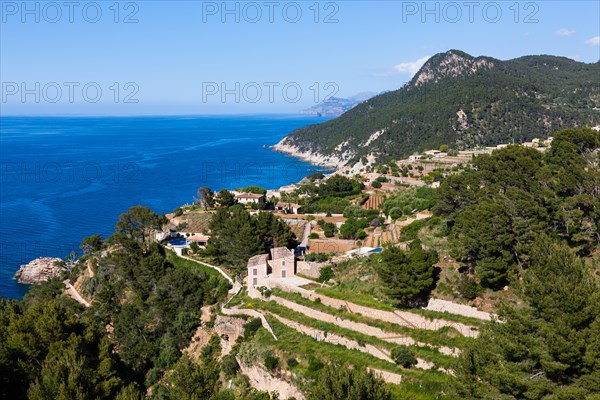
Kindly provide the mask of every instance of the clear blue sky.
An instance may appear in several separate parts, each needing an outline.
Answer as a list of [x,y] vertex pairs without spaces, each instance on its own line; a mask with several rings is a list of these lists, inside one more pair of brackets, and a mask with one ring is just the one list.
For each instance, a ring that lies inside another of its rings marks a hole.
[[[564,56],[583,62],[596,62],[600,57],[600,1],[549,1],[527,2],[503,1],[412,2],[392,1],[282,2],[122,1],[76,2],[72,9],[61,2],[27,2],[25,10],[22,2],[1,0],[0,75],[2,84],[1,115],[23,114],[98,115],[262,113],[292,113],[312,105],[335,91],[337,96],[350,96],[363,91],[377,92],[396,89],[409,79],[425,57],[452,49],[459,49],[475,56],[486,55],[504,60],[534,53]],[[231,91],[222,98],[224,87]],[[23,89],[31,91],[23,96]]]

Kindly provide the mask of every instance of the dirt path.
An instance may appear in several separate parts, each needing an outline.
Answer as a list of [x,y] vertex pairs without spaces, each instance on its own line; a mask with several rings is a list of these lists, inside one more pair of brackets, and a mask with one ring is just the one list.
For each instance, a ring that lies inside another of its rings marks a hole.
[[312,226],[312,221],[308,221],[305,225],[304,229],[303,236],[302,240],[299,246],[302,247],[308,247],[309,236],[311,232]]
[[232,278],[223,271],[220,267],[216,266],[200,261],[194,259],[186,256],[181,256],[176,253],[175,254],[179,257],[188,260],[207,267],[211,268],[215,270],[224,277],[227,281],[233,285],[234,285],[234,282]]
[[89,259],[87,261],[87,268],[89,275],[90,278],[95,276],[93,275],[95,275],[92,268],[92,261],[93,260]]
[[78,291],[72,286],[68,280],[64,280],[66,281],[63,281],[67,295],[86,307],[90,307],[91,303],[84,299]]

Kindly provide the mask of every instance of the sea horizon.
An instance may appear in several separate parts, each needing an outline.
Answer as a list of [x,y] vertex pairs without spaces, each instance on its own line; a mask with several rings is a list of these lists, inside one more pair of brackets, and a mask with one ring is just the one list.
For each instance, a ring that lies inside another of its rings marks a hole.
[[[214,113],[200,114],[192,113],[158,114],[154,113],[150,114],[62,114],[58,113],[54,114],[0,114],[0,118],[18,118],[22,117],[35,118],[120,118],[147,118],[174,117],[275,117],[298,118],[308,118],[315,117],[314,115],[310,115],[298,113],[284,112],[279,113],[275,112],[261,112],[257,113]],[[322,117],[326,120],[332,117]]]
[[107,238],[111,233],[119,215],[137,204],[148,206],[159,214],[170,212],[179,205],[192,203],[198,187],[207,186],[214,190],[238,188],[253,185],[274,189],[297,182],[310,173],[326,169],[265,147],[274,145],[289,132],[306,125],[325,121],[330,118],[291,114],[251,114],[245,115],[73,116],[0,116],[1,189],[0,194],[0,294],[6,298],[22,298],[29,287],[16,282],[12,277],[21,265],[41,256],[65,258],[71,250],[79,251],[78,244],[84,238],[96,232]]

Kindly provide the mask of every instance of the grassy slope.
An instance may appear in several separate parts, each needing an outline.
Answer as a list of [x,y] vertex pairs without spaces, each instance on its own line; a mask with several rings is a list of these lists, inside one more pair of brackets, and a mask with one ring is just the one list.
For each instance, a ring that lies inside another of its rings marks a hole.
[[[267,317],[279,340],[275,341],[264,329],[260,330],[253,340],[260,349],[273,349],[286,358],[294,358],[304,362],[310,356],[329,362],[344,363],[359,366],[368,366],[397,373],[403,374],[404,382],[401,386],[390,385],[394,400],[412,399],[416,400],[437,399],[451,399],[451,397],[439,394],[446,392],[452,378],[444,373],[433,371],[405,370],[379,359],[355,350],[349,350],[342,346],[316,341],[310,337],[299,333],[279,322],[274,317]],[[314,378],[315,375],[302,366],[298,366],[290,369],[300,377],[298,381],[300,388],[306,390],[306,381],[302,378]]]

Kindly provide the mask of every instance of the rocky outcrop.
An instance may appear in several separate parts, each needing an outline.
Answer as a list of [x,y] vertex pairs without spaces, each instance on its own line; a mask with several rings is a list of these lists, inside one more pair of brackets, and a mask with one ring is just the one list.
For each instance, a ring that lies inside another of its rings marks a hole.
[[304,150],[292,143],[288,136],[286,136],[278,143],[270,147],[275,151],[287,154],[291,156],[313,164],[330,168],[339,168],[343,166],[347,160],[344,158],[352,155],[350,154],[345,154],[341,156],[330,154],[322,154],[315,150]]
[[61,272],[66,271],[65,267],[61,265],[62,261],[60,258],[41,257],[34,260],[27,264],[21,266],[14,276],[14,279],[21,283],[28,284],[39,284],[59,276]]
[[[253,366],[247,365],[238,357],[236,357],[242,373],[247,376],[250,384],[254,389],[271,392],[277,392],[281,400],[285,399],[294,398],[298,400],[304,400],[305,398],[304,394],[293,384],[288,381],[290,377],[288,372],[286,377],[288,380],[282,378],[285,377],[274,376],[261,367],[254,365]],[[285,374],[282,370],[279,374]]]

